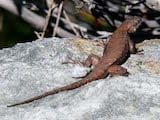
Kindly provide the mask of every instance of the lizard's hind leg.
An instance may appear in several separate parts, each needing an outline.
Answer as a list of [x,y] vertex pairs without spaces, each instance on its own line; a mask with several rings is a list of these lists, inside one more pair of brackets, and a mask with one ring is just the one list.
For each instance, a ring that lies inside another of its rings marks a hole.
[[77,61],[72,59],[73,58],[69,58],[70,61],[68,62],[64,62],[61,64],[77,64],[87,67],[91,67],[93,65],[94,66],[98,64],[100,60],[100,57],[94,54],[90,54],[84,62]]
[[87,58],[83,64],[85,67],[91,67],[92,65],[95,66],[100,62],[100,57],[94,54],[90,54]]
[[111,74],[111,76],[118,75],[124,76],[128,76],[129,75],[129,71],[128,73],[127,69],[124,68],[119,65],[113,65],[111,66],[110,66],[108,70],[109,74]]

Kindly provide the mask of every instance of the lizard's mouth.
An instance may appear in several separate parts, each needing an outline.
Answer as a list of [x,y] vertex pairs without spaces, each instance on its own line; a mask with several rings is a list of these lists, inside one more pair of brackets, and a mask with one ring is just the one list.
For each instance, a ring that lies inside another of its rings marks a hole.
[[130,34],[131,33],[137,32],[136,31],[139,27],[141,25],[142,21],[135,23],[135,25],[131,26],[129,30]]
[[136,24],[136,28],[138,28],[144,20],[142,18],[138,20]]
[[133,33],[134,32],[138,29],[142,22],[142,20],[139,20],[133,29]]
[[141,21],[137,24],[136,28],[137,28],[141,25],[142,21]]

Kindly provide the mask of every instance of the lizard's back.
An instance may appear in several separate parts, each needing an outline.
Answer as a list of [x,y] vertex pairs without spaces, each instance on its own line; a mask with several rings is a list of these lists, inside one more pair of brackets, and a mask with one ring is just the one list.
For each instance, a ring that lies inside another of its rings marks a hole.
[[122,64],[129,55],[130,50],[129,49],[129,44],[130,38],[129,33],[134,32],[135,32],[135,31],[137,27],[140,22],[138,21],[142,20],[138,17],[130,17],[132,18],[128,19],[122,24],[120,26],[113,34],[110,38],[103,52],[102,61],[103,62],[106,64],[106,63],[115,64]]

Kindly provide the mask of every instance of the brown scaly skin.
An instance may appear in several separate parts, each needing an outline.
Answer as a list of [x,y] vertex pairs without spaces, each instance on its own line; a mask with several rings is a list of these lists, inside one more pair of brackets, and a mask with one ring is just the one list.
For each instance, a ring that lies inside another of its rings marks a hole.
[[94,69],[84,78],[79,81],[73,83],[60,88],[54,89],[41,95],[28,99],[22,102],[17,103],[12,105],[7,106],[10,107],[11,107],[28,103],[32,102],[32,101],[40,99],[44,97],[58,93],[63,91],[72,90],[82,86],[90,82],[98,80],[105,77],[109,74],[114,75],[116,74],[121,75],[127,75],[128,73],[126,69],[120,66],[119,65],[125,62],[131,53],[135,53],[136,51],[135,47],[133,43],[130,38],[129,33],[135,32],[139,25],[142,21],[141,18],[137,17],[130,17],[122,23],[120,27],[115,31],[109,40],[107,44],[104,49],[102,58],[92,54],[88,57],[84,64],[86,65],[84,66],[89,66],[94,65]]

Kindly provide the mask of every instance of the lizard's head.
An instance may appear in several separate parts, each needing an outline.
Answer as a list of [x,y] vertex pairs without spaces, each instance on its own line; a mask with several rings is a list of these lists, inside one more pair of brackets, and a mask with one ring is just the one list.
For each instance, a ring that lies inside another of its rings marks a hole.
[[143,21],[142,18],[135,16],[131,17],[130,17],[125,21],[126,25],[126,28],[128,33],[132,33],[136,31],[136,30],[142,22]]

